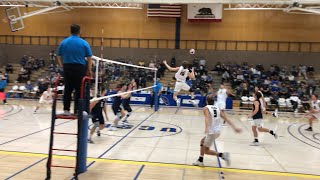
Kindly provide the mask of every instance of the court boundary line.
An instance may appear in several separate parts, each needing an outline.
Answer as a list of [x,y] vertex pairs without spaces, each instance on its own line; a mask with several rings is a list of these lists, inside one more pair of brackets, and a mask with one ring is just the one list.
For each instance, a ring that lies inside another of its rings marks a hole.
[[146,165],[142,165],[134,178],[134,180],[137,180],[143,170],[145,166]]
[[299,138],[292,134],[294,133],[291,132],[291,128],[293,125],[297,125],[299,123],[293,123],[295,124],[290,124],[292,125],[288,126],[287,130],[290,135],[294,138],[303,143],[309,146],[310,147],[317,148],[315,149],[320,149],[320,148],[309,143],[304,141],[305,140],[303,140]]
[[[276,176],[295,177],[307,178],[320,179],[320,175],[314,174],[297,173],[291,172],[270,171],[264,170],[243,169],[237,168],[227,168],[221,167],[223,168],[204,166],[205,167],[192,166],[194,165],[178,164],[169,163],[155,162],[137,161],[129,160],[111,159],[99,158],[87,158],[88,161],[94,161],[104,163],[116,163],[120,164],[137,165],[141,165],[157,167],[168,167],[184,169],[194,169],[214,171],[220,171],[222,170],[228,172],[240,173],[253,174],[272,175]],[[0,154],[14,155],[21,156],[45,157],[47,157],[47,154],[35,153],[26,152],[12,151],[4,151],[0,150]],[[54,158],[69,160],[74,160],[75,156],[58,155],[54,155],[53,154]]]

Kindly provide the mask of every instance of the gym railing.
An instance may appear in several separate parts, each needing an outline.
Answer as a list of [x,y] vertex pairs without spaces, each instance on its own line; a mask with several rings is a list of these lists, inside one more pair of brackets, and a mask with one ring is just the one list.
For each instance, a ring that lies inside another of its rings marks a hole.
[[[200,50],[231,51],[254,51],[277,52],[320,52],[320,42],[308,42],[274,41],[243,41],[221,40],[179,40],[180,49],[187,49],[194,48]],[[126,38],[103,38],[103,42],[104,47],[109,48],[143,48],[166,49],[173,49],[177,48],[175,39],[148,39]],[[19,45],[35,45],[52,46],[56,46],[66,37],[62,36],[35,36],[13,35],[0,35],[0,44]],[[101,46],[102,37],[83,37],[91,46],[95,47]]]

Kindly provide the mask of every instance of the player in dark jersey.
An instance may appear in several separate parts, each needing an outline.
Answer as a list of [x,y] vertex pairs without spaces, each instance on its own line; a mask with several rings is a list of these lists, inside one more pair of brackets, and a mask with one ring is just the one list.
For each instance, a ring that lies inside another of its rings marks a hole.
[[[122,100],[122,105],[124,109],[124,110],[128,112],[125,117],[122,121],[123,124],[128,124],[128,120],[127,120],[130,116],[132,113],[132,109],[130,105],[130,103],[131,93],[128,93]],[[131,83],[130,82],[127,86],[127,92],[130,91],[134,90],[133,89],[133,84]]]
[[254,99],[253,109],[252,113],[247,117],[250,119],[252,118],[252,129],[254,137],[254,141],[253,141],[252,145],[256,146],[259,145],[258,134],[257,130],[260,132],[265,132],[269,133],[275,137],[277,140],[278,136],[274,130],[270,130],[266,128],[263,128],[262,123],[263,115],[263,111],[261,107],[261,103],[260,98],[261,100],[262,95],[260,92],[256,92],[254,95],[255,101]]
[[[100,131],[104,129],[105,125],[104,117],[103,116],[103,111],[108,122],[109,120],[107,114],[106,99],[101,99],[103,100],[95,101],[90,103],[90,107],[92,118],[93,127],[92,127],[90,131],[90,135],[88,141],[90,143],[94,143],[92,139],[92,137],[96,129],[99,127],[97,134],[99,136],[101,135]],[[100,95],[106,95],[106,90],[102,89],[102,94]]]
[[[112,109],[114,113],[116,116],[115,121],[114,119],[113,125],[110,126],[109,131],[114,131],[118,130],[115,128],[118,126],[118,122],[125,116],[125,114],[121,107],[120,107],[122,103],[122,98],[126,97],[126,95],[118,95],[113,97]],[[117,94],[120,94],[126,91],[126,85],[122,83],[117,85]]]

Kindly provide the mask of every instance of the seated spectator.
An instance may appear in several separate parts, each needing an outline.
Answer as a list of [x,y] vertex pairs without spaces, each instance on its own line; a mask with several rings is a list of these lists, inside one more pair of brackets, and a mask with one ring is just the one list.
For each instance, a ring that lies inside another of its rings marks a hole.
[[139,66],[145,66],[145,62],[143,61],[139,61],[138,65],[139,63]]
[[199,62],[199,65],[205,67],[206,63],[206,60],[202,58]]
[[176,61],[175,57],[172,57],[171,60],[170,64],[172,68],[173,67],[176,67]]
[[149,64],[149,68],[155,68],[155,63],[151,60]]
[[270,84],[272,87],[275,83],[278,87],[279,82],[279,78],[278,80],[277,76],[274,76]]
[[291,74],[295,77],[297,77],[299,73],[298,69],[294,64],[291,69]]
[[303,79],[308,79],[307,74],[307,67],[304,65],[300,65],[299,68],[299,76],[303,76],[305,78]]
[[307,82],[308,84],[307,85],[310,92],[310,94],[314,94],[314,93],[316,89],[316,80],[315,82],[313,73],[310,73],[310,77]]
[[283,83],[280,88],[279,94],[280,98],[288,98],[288,89],[286,85],[286,84]]
[[310,100],[307,95],[303,95],[301,98],[301,102],[305,112],[309,112],[310,108]]
[[30,92],[33,90],[33,85],[32,87],[31,81],[27,81],[26,85],[25,86],[26,90]]
[[268,85],[263,85],[260,89],[262,93],[266,96],[270,96],[270,90]]
[[11,64],[7,64],[5,69],[6,71],[6,73],[13,73],[13,68]]
[[263,84],[269,86],[271,83],[270,78],[268,77],[264,80]]
[[279,109],[279,101],[278,103],[279,98],[278,94],[276,92],[272,92],[270,96],[269,95],[270,99],[270,103],[273,105],[276,105],[276,109]]
[[39,63],[40,67],[40,68],[44,68],[45,67],[45,63],[44,59],[41,58],[40,61],[40,65]]
[[24,55],[21,59],[20,62],[20,64],[23,68],[25,66],[28,60],[28,56]]
[[310,65],[310,66],[307,67],[307,73],[310,74],[310,73],[314,73],[314,67]]

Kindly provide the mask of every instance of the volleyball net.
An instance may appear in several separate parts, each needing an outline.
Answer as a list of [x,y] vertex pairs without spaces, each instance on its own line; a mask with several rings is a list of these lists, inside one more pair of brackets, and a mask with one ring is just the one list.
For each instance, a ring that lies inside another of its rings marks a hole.
[[[131,93],[135,93],[143,91],[149,91],[147,90],[153,91],[153,88],[156,87],[157,75],[157,68],[151,68],[143,66],[135,65],[130,63],[126,63],[119,61],[104,59],[101,54],[101,57],[96,56],[92,56],[94,69],[93,78],[94,76],[95,81],[92,94],[93,98],[89,102],[97,101],[127,94]],[[107,95],[101,94],[102,88],[109,89],[111,92],[114,91],[116,85],[121,84],[126,84],[137,80],[142,83],[137,83],[138,87],[130,91]]]

